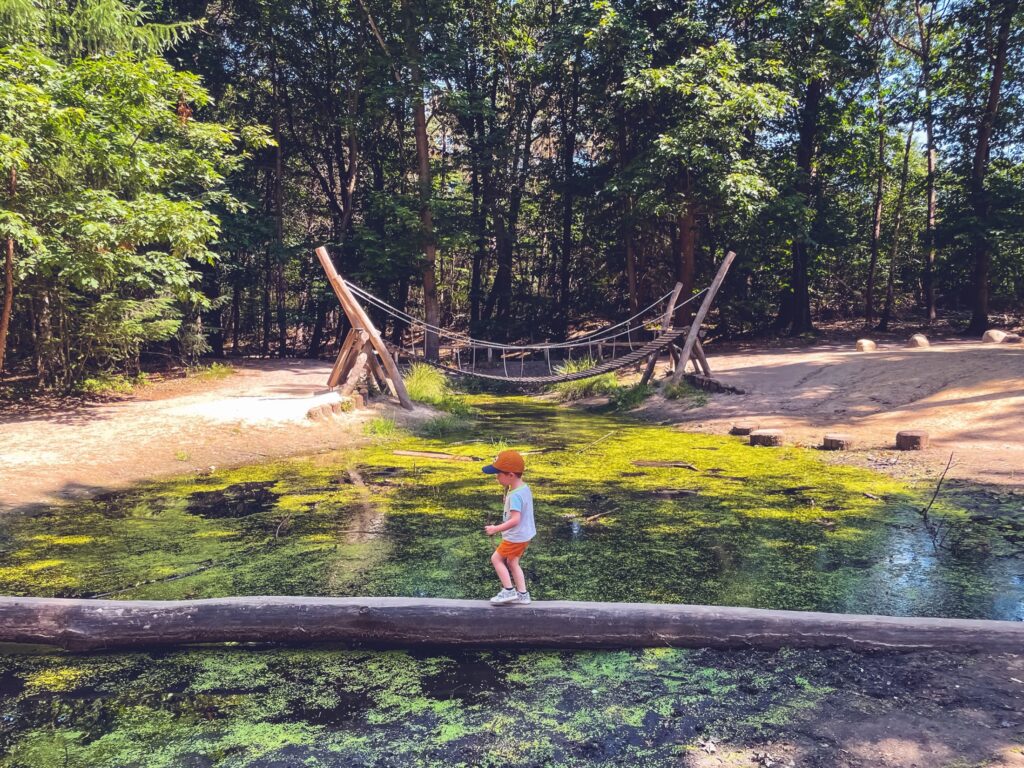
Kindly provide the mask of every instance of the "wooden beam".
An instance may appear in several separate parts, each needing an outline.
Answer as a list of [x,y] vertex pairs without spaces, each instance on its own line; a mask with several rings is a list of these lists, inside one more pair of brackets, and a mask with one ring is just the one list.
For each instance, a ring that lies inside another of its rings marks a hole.
[[711,370],[709,365],[700,340],[699,336],[694,345],[693,358],[695,362],[695,366],[698,365],[705,376],[711,376]]
[[[665,331],[672,327],[676,304],[683,288],[683,282],[677,282],[669,300],[662,322],[662,331]],[[646,385],[652,377],[661,352],[651,355],[646,368],[641,379],[641,385]]]
[[397,367],[377,329],[337,272],[326,249],[321,246],[316,249],[316,254],[337,296],[354,327],[365,329],[370,335],[369,341],[394,385],[399,401],[404,408],[412,410],[413,406],[404,385]]
[[569,602],[536,602],[528,606],[493,606],[483,601],[401,598],[329,598],[276,596],[272,597],[237,597],[184,601],[131,601],[80,599],[0,597],[0,642],[53,645],[76,651],[122,648],[151,648],[206,643],[340,643],[370,647],[537,647],[560,648],[702,647],[734,648],[827,647],[887,650],[945,650],[1021,653],[1024,649],[1024,623],[1007,621],[890,617],[672,604]]
[[353,328],[347,334],[328,380],[328,386],[332,388],[337,386],[346,375],[354,356],[368,340],[369,336],[365,330]]
[[676,383],[680,380],[685,370],[686,364],[693,352],[694,345],[698,339],[698,332],[718,291],[721,286],[730,267],[736,256],[735,252],[728,251],[700,307],[695,315],[686,339],[681,357],[680,362],[672,376],[672,382]]

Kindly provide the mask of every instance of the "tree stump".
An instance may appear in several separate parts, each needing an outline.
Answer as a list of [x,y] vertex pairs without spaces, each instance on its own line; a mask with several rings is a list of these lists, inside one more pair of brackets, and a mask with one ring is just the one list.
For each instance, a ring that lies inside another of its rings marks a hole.
[[730,430],[730,435],[746,436],[758,429],[758,424],[751,422],[738,422],[733,424]]
[[989,329],[983,334],[982,341],[986,343],[1002,343],[1005,339],[1008,333],[997,329]]
[[896,437],[896,446],[898,450],[921,450],[928,447],[929,439],[928,433],[924,431],[899,431]]
[[856,350],[859,352],[872,352],[876,350],[877,346],[875,342],[869,339],[859,339],[856,343]]
[[749,435],[749,443],[751,446],[774,447],[782,446],[784,435],[783,430],[773,429],[758,429],[753,431]]
[[913,334],[908,341],[906,346],[909,348],[929,348],[930,343],[926,336],[922,334]]
[[853,440],[850,435],[837,433],[829,433],[824,436],[822,446],[823,450],[840,451],[850,450],[853,445]]

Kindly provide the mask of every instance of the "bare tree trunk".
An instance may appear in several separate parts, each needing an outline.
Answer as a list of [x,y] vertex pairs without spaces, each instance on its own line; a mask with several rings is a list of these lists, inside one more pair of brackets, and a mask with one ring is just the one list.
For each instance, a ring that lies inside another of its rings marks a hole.
[[565,338],[568,332],[570,296],[570,270],[573,235],[572,231],[574,192],[574,168],[576,148],[576,114],[578,106],[578,93],[579,77],[578,68],[574,66],[571,78],[571,87],[568,104],[562,103],[561,142],[563,177],[561,244],[559,259],[558,332],[560,338]]
[[[408,0],[403,0],[402,9],[406,26],[406,43],[410,65],[415,139],[417,158],[421,237],[424,254],[421,270],[423,286],[425,320],[428,326],[438,327],[439,322],[439,310],[435,275],[436,249],[431,207],[432,181],[424,99],[424,88],[420,63],[420,47],[411,9]],[[436,332],[427,328],[425,335],[425,355],[428,360],[438,360],[438,337]]]
[[[2,311],[0,315],[0,375],[4,371],[5,353],[13,305],[14,279],[14,249],[15,245],[13,237],[8,237],[6,241],[4,297]],[[9,193],[11,203],[16,193],[16,186],[17,180],[16,169],[12,167],[9,176]]]
[[[676,280],[684,285],[680,295],[685,299],[692,294],[695,283],[695,256],[698,233],[698,227],[695,206],[688,202],[676,224],[678,231],[678,256],[676,264]],[[676,307],[674,322],[675,327],[681,327],[688,323],[693,310],[690,305]]]
[[[819,126],[819,117],[825,89],[823,80],[817,77],[809,81],[801,110],[796,159],[796,181],[794,187],[803,204],[809,207],[814,205],[813,195],[814,167]],[[790,334],[797,335],[814,330],[810,310],[809,279],[809,243],[805,233],[801,232],[793,239],[790,288],[784,297],[779,319],[781,324],[788,327]]]
[[977,225],[971,233],[974,262],[973,311],[968,331],[977,334],[983,333],[988,327],[989,297],[989,270],[992,246],[990,236],[990,199],[985,185],[988,168],[991,140],[998,108],[1007,55],[1008,41],[1012,22],[1019,6],[1019,0],[1003,3],[999,14],[996,49],[986,105],[980,119],[977,131],[977,142],[973,159],[970,189],[970,199]]
[[876,71],[878,136],[877,147],[877,175],[873,206],[873,218],[870,242],[870,260],[865,297],[865,326],[870,326],[874,321],[874,293],[876,272],[879,259],[880,249],[884,186],[885,162],[885,139],[886,133],[884,115],[881,96],[881,83],[880,72]]
[[934,111],[932,94],[933,88],[931,73],[932,69],[931,44],[932,32],[931,20],[935,4],[930,5],[928,19],[925,18],[921,0],[915,0],[915,12],[917,19],[920,45],[921,81],[924,97],[924,119],[926,139],[926,196],[927,202],[926,225],[924,239],[925,261],[924,265],[923,288],[926,320],[929,325],[936,320],[934,273],[936,256],[935,235],[937,212],[936,186],[935,182],[936,166],[936,150],[934,138]]
[[894,216],[894,221],[887,282],[886,298],[882,317],[878,326],[878,331],[887,331],[891,319],[894,300],[894,279],[898,254],[898,245],[907,184],[909,173],[909,159],[915,125],[912,124],[908,132],[906,141],[898,195]]

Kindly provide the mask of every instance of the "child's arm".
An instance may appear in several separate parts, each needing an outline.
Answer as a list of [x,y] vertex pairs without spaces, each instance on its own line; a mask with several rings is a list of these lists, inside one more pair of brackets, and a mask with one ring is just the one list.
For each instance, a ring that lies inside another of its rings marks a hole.
[[488,536],[492,536],[496,534],[510,529],[518,525],[521,519],[521,514],[519,510],[511,510],[509,519],[499,525],[491,525],[485,526],[485,532]]

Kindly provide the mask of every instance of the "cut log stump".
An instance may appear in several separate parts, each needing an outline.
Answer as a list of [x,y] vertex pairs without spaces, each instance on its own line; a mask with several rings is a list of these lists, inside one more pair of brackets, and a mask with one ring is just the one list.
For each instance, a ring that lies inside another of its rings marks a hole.
[[913,334],[908,341],[906,346],[909,348],[927,348],[931,345],[928,339],[924,334]]
[[922,450],[928,447],[929,439],[928,433],[924,431],[899,431],[896,437],[896,447],[900,450]]
[[774,429],[759,429],[749,433],[749,443],[751,446],[776,447],[783,445],[784,433],[782,430]]
[[733,424],[730,430],[730,435],[746,436],[758,429],[759,425],[752,422],[738,422]]
[[837,433],[829,433],[824,436],[822,447],[824,450],[837,451],[843,451],[850,450],[853,445],[853,440],[850,435]]
[[856,350],[859,352],[869,352],[876,351],[877,347],[876,343],[869,339],[859,339],[856,343]]

